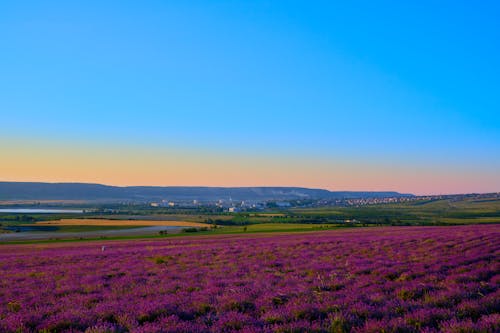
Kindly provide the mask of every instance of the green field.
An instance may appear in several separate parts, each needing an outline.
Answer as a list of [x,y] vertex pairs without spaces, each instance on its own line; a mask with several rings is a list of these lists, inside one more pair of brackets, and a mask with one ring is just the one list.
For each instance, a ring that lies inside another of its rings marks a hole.
[[[105,218],[123,220],[127,222],[137,219],[150,219],[154,220],[165,219],[176,221],[202,222],[210,224],[205,230],[191,229],[177,234],[173,233],[153,235],[115,236],[111,235],[99,238],[114,239],[123,239],[185,236],[190,235],[223,234],[278,232],[303,232],[339,228],[382,226],[446,225],[500,223],[500,198],[479,200],[475,199],[465,199],[422,200],[404,203],[369,205],[354,207],[293,208],[286,210],[270,210],[262,212],[234,213],[206,213],[195,211],[189,214],[185,212],[166,214],[155,214],[148,208],[143,211],[136,207],[133,214],[129,211],[119,211],[115,214],[99,215],[94,214],[86,215],[85,218]],[[7,227],[28,226],[42,220],[62,218],[69,218],[68,216],[26,215],[0,214],[0,229]],[[125,222],[123,226],[62,226],[52,227],[51,233],[57,238],[57,234],[65,232],[87,232],[109,230],[116,230],[135,227]]]
[[242,226],[225,226],[209,232],[214,233],[240,233],[275,232],[279,232],[306,231],[321,230],[332,229],[340,226],[333,224],[310,224],[288,223],[261,223],[259,224],[253,224]]
[[[128,207],[116,208],[115,213],[87,214],[79,215],[79,218],[120,219],[126,220],[137,219],[159,219],[198,222],[230,226],[261,224],[265,223],[280,224],[284,223],[307,224],[335,224],[344,223],[348,220],[355,220],[359,223],[367,225],[423,225],[477,223],[498,223],[500,219],[500,198],[476,200],[472,199],[454,200],[450,199],[436,200],[419,200],[406,203],[340,207],[296,208],[281,210],[276,209],[259,212],[229,213],[214,212],[208,213],[201,209],[188,212],[184,210],[172,211],[168,214],[161,210],[155,211],[148,207],[129,209]],[[5,225],[27,224],[50,219],[75,218],[75,216],[62,215],[24,214],[0,214],[0,224]]]
[[297,216],[322,218],[326,220],[341,219],[355,219],[364,224],[413,225],[429,225],[452,224],[477,223],[500,223],[500,200],[464,200],[458,201],[446,200],[424,201],[416,201],[407,203],[393,204],[373,205],[357,207],[343,207],[303,209],[296,209],[292,210],[293,214]]

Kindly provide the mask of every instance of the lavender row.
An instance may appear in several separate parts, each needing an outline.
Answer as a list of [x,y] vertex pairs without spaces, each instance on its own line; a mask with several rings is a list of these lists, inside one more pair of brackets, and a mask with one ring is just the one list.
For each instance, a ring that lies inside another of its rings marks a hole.
[[153,241],[107,242],[105,251],[98,242],[44,245],[6,245],[0,247],[0,332],[335,332],[500,332],[500,228],[497,224],[480,226],[381,228],[279,235],[191,237]]

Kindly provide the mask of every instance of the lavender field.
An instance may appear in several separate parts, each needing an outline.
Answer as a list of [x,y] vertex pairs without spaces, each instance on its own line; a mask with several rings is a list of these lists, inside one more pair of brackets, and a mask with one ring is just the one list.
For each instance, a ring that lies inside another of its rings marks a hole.
[[0,246],[0,332],[232,332],[440,332],[500,332],[500,228],[497,224],[449,227],[401,227],[281,234],[169,238],[152,241],[120,241]]

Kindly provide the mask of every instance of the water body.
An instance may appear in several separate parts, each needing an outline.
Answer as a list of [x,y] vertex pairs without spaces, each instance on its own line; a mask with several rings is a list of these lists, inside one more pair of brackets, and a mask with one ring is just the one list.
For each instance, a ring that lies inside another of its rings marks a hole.
[[67,214],[80,214],[84,212],[83,210],[73,209],[44,209],[22,208],[18,208],[20,209],[12,208],[7,208],[5,209],[0,209],[0,213],[12,213],[33,214]]

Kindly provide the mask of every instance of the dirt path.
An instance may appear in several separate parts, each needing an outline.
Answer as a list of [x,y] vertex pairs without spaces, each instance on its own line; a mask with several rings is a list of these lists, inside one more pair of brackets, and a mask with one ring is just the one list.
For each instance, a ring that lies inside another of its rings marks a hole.
[[150,227],[134,228],[129,229],[107,230],[76,232],[28,232],[10,233],[0,234],[0,241],[12,241],[35,240],[63,239],[82,238],[110,237],[121,236],[137,236],[158,234],[159,231],[166,231],[169,233],[179,233],[184,228],[180,226],[148,226]]

